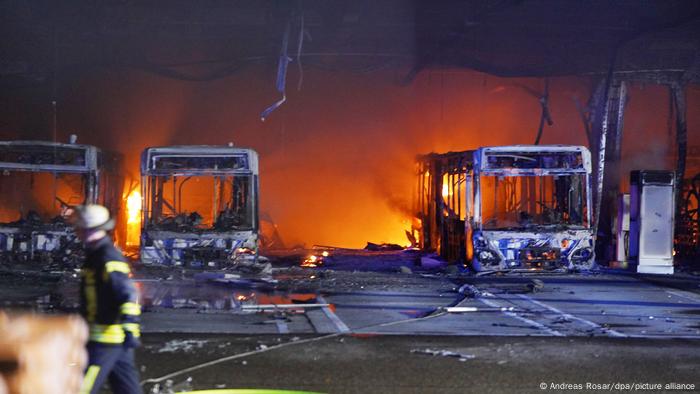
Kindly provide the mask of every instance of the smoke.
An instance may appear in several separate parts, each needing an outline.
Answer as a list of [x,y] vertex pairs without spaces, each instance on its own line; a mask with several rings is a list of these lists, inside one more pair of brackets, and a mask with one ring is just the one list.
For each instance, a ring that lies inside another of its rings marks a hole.
[[[287,102],[261,123],[258,114],[276,98],[274,67],[251,68],[225,79],[207,82],[178,81],[139,72],[118,71],[98,72],[61,85],[59,105],[59,140],[67,140],[69,134],[79,134],[79,141],[124,154],[126,171],[137,177],[140,152],[147,146],[179,144],[227,144],[253,148],[260,153],[261,210],[274,219],[281,236],[289,246],[298,243],[361,247],[368,241],[406,244],[404,230],[410,227],[415,179],[414,159],[417,154],[473,149],[480,146],[533,143],[541,111],[540,103],[518,84],[541,90],[541,79],[507,80],[467,71],[424,71],[409,86],[398,86],[390,70],[362,75],[306,69],[302,91],[288,92]],[[544,129],[542,144],[586,144],[586,136],[571,95],[588,98],[589,81],[563,78],[550,80],[550,107],[554,125]],[[624,158],[632,165],[649,163],[639,158],[667,155],[663,138],[638,150],[637,132],[657,136],[666,129],[649,125],[666,124],[665,114],[648,110],[664,99],[637,100],[637,96],[654,96],[654,92],[631,91],[633,98],[625,124]],[[33,99],[12,107],[18,116],[1,109],[2,138],[13,138],[16,133],[30,134],[45,140],[49,134],[37,132],[36,125],[25,126],[30,113],[44,111],[36,92],[26,92]],[[12,101],[8,95],[2,95],[2,103]],[[644,118],[637,124],[631,117]]]

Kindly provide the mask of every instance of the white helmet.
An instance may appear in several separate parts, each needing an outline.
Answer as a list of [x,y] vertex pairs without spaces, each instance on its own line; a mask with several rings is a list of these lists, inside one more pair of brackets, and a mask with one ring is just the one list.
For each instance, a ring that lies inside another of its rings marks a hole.
[[109,211],[105,206],[94,204],[76,206],[73,216],[74,220],[74,226],[81,229],[92,230],[110,230],[114,228],[114,222],[110,215]]

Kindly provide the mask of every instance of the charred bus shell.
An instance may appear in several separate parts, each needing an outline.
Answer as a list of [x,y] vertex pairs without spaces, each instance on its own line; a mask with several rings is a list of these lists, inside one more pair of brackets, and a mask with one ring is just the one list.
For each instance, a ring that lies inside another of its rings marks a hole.
[[447,261],[469,264],[476,270],[559,269],[589,268],[593,261],[593,231],[591,225],[591,164],[590,153],[585,147],[560,145],[540,146],[517,145],[513,146],[487,147],[469,151],[425,155],[418,158],[417,230],[421,247],[425,250],[435,250]]
[[97,203],[107,206],[115,216],[119,214],[122,178],[117,174],[119,156],[102,151],[93,146],[36,141],[0,141],[0,255],[3,263],[13,266],[26,262],[42,269],[67,269],[77,267],[81,262],[82,248],[66,219],[75,204]]
[[173,146],[149,148],[143,152],[141,165],[143,206],[140,256],[144,264],[221,268],[242,258],[257,258],[258,243],[258,157],[255,150],[221,146]]

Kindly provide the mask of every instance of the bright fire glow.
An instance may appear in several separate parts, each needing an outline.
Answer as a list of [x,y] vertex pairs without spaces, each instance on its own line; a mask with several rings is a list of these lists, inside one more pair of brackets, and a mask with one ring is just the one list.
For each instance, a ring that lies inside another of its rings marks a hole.
[[318,267],[319,266],[323,264],[323,257],[319,258],[319,257],[315,255],[311,255],[305,259],[301,264],[301,267],[312,268]]
[[139,245],[142,203],[141,195],[137,186],[129,195],[126,200],[127,216],[127,246],[135,246]]
[[444,183],[443,182],[442,189],[442,196],[444,197],[448,197],[450,195],[449,190],[448,184]]

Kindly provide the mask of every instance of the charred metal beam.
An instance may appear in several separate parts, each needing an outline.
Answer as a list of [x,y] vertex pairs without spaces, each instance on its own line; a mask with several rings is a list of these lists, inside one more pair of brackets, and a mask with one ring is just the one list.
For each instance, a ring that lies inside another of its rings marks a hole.
[[[614,93],[611,99],[614,100],[611,110],[610,123],[608,130],[611,143],[608,160],[618,165],[621,157],[621,150],[622,136],[624,121],[624,111],[627,100],[627,91],[625,82],[623,81],[618,84],[613,84]],[[613,180],[618,180],[613,177],[609,177]],[[617,190],[617,181],[614,185]],[[615,168],[616,172],[619,169]]]
[[603,233],[606,238],[612,239],[612,218],[615,214],[614,210],[616,198],[619,190],[619,185],[621,177],[620,169],[621,150],[624,122],[624,111],[626,103],[627,94],[625,82],[614,82],[612,88],[609,99],[610,104],[606,131],[608,135],[606,139],[608,143],[605,150],[606,170],[603,174],[603,190],[600,222],[602,226],[598,230]]
[[679,223],[679,218],[681,203],[681,192],[685,173],[687,149],[687,129],[686,112],[687,114],[685,87],[683,84],[676,82],[669,85],[674,105],[676,121],[677,162],[676,167],[676,185],[678,185],[676,189],[676,212],[677,218],[676,222]]
[[620,180],[619,167],[621,152],[622,133],[626,98],[626,87],[624,81],[614,80],[610,82],[600,122],[595,129],[599,135],[599,140],[597,150],[598,167],[596,173],[596,208],[595,212],[596,246],[597,253],[601,257],[607,258],[608,245],[612,237],[612,228],[611,224],[615,200]]
[[591,108],[591,112],[590,116],[591,122],[591,136],[592,144],[591,148],[594,165],[592,182],[595,193],[594,200],[594,206],[593,227],[597,229],[599,220],[599,215],[602,190],[602,184],[604,165],[604,155],[600,151],[604,151],[607,136],[604,129],[605,121],[605,116],[608,111],[608,107],[607,103],[608,97],[608,80],[603,78],[598,85],[590,100]]

